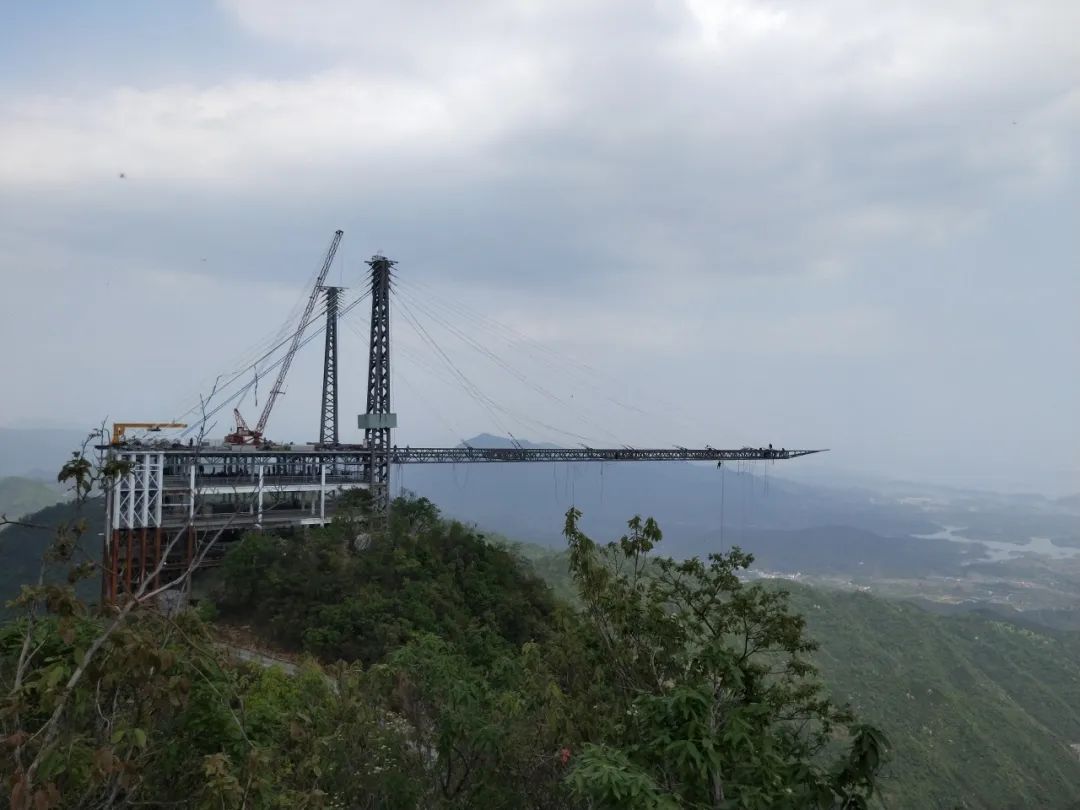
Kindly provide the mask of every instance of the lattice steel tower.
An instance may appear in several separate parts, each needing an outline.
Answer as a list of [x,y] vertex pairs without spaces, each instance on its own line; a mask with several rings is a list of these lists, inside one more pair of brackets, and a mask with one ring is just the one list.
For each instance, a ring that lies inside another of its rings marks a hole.
[[389,501],[391,431],[396,425],[396,415],[391,412],[390,369],[390,304],[389,299],[393,261],[377,254],[368,261],[371,271],[371,294],[372,300],[367,401],[367,413],[359,417],[359,427],[365,430],[365,440],[370,456],[370,482],[375,512],[385,514]]
[[326,319],[324,365],[319,442],[324,447],[338,446],[340,442],[338,424],[338,388],[337,384],[338,356],[338,336],[337,332],[339,295],[342,287],[324,287],[326,300]]

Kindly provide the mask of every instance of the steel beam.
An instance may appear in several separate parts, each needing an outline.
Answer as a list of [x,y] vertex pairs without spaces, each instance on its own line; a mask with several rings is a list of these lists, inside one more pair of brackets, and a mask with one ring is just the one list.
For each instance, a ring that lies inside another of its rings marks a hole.
[[653,449],[626,448],[614,449],[574,448],[538,448],[534,449],[461,447],[455,448],[393,448],[389,454],[390,464],[560,462],[671,461],[696,461],[785,460],[825,451],[821,450],[796,450],[763,448],[721,449],[708,448],[702,449],[669,448]]

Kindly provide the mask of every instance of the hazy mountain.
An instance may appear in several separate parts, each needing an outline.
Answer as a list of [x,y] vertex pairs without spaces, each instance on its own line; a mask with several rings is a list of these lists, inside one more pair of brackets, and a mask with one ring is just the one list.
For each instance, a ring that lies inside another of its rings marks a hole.
[[55,481],[58,470],[71,456],[71,452],[81,447],[89,432],[63,428],[18,428],[0,427],[0,476],[20,476]]
[[[813,657],[835,701],[852,705],[860,717],[883,728],[892,743],[892,754],[881,783],[884,807],[896,810],[975,808],[1073,808],[1080,797],[1080,759],[1070,746],[1080,743],[1080,632],[1063,632],[1034,622],[1035,615],[980,605],[947,607],[934,603],[916,604],[786,582],[770,584],[790,592],[792,607],[806,618],[810,636],[821,645]],[[572,596],[566,554],[523,545],[519,551],[564,599]],[[1065,616],[1046,615],[1051,622],[1066,622]]]
[[[697,544],[711,531],[719,542],[722,523],[726,534],[763,529],[797,529],[840,524],[883,534],[902,535],[935,531],[936,523],[916,510],[884,502],[870,490],[832,488],[792,482],[777,475],[783,464],[798,464],[794,461],[757,464],[752,472],[747,464],[728,463],[724,467],[676,462],[628,462],[560,464],[438,465],[395,468],[396,485],[430,497],[449,514],[471,520],[522,539],[548,544],[559,543],[563,514],[573,504],[583,511],[587,528],[601,534],[620,532],[632,514],[652,515],[660,521],[673,544]],[[471,446],[509,446],[506,440],[484,434],[468,441]],[[522,442],[522,446],[544,447]]]
[[0,481],[0,515],[5,515],[11,519],[33,512],[63,500],[64,493],[59,485],[37,479],[18,477],[2,477]]
[[1080,511],[1080,493],[1075,494],[1058,498],[1056,502],[1060,506],[1073,511]]
[[[762,566],[775,570],[849,574],[874,572],[878,576],[913,576],[956,571],[960,565],[982,557],[984,547],[914,536],[937,533],[943,526],[963,527],[970,538],[1023,544],[1035,536],[1051,538],[1058,545],[1080,544],[1080,518],[1041,496],[1019,497],[900,484],[885,492],[866,487],[817,485],[783,478],[785,467],[800,464],[797,459],[783,462],[713,465],[667,462],[560,464],[436,465],[395,468],[394,487],[411,490],[434,500],[446,513],[515,538],[549,546],[560,546],[564,512],[573,504],[584,512],[583,527],[601,539],[620,535],[632,514],[653,515],[664,529],[668,552],[675,555],[700,554],[737,544],[756,553]],[[471,446],[508,446],[508,441],[484,434],[468,441]]]
[[[1069,747],[1080,742],[1080,635],[1047,629],[1036,620],[1068,628],[1068,616],[1061,611],[1040,615],[969,606],[948,609],[933,605],[942,615],[884,599],[783,583],[792,593],[793,607],[807,617],[810,634],[822,644],[815,657],[835,699],[852,704],[863,719],[881,726],[891,739],[893,754],[881,786],[889,808],[1014,807],[1069,807],[1080,781],[1080,761]],[[754,530],[758,570],[795,564],[809,568],[822,564],[857,572],[869,565],[895,570],[928,563],[945,567],[959,563],[953,555],[969,553],[965,545],[942,543],[928,551],[915,538],[887,538],[850,527],[826,527],[816,530]],[[41,551],[52,536],[49,532],[13,526],[0,534],[0,597],[11,598],[20,584],[35,578]],[[93,554],[99,539],[103,503],[94,499],[79,513],[71,503],[59,504],[32,515],[33,522],[49,527],[81,516],[90,523],[85,546]],[[563,594],[569,591],[564,554],[528,548],[533,566]],[[96,580],[82,584],[86,597],[95,598]],[[666,539],[659,552],[670,552]]]
[[1080,634],[1031,629],[990,615],[935,616],[916,607],[858,594],[792,587],[794,607],[807,617],[810,634],[822,644],[815,658],[835,698],[850,701],[860,715],[882,727],[893,741],[894,755],[883,782],[888,808],[982,808],[1069,807],[1080,798],[1080,759],[1070,746],[1080,742]]
[[[56,527],[63,523],[70,524],[81,519],[87,522],[87,530],[82,539],[82,546],[90,558],[100,559],[102,536],[105,521],[104,502],[101,498],[92,498],[80,507],[70,501],[56,504],[26,516],[25,521],[33,526],[9,525],[0,532],[0,615],[4,612],[3,604],[18,595],[21,585],[36,582],[43,553],[53,539]],[[94,578],[80,583],[80,592],[87,598],[96,598],[100,584],[100,579]]]

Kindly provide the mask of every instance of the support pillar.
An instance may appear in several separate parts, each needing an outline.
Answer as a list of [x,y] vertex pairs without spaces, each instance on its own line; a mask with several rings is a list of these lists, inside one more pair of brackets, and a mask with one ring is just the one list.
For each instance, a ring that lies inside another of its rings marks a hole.
[[264,468],[261,464],[258,469],[257,500],[257,512],[256,527],[261,529],[263,516],[263,496],[264,474]]
[[161,551],[162,530],[160,524],[155,530],[155,543],[154,566],[155,575],[153,588],[157,589],[160,585],[160,574],[162,566]]
[[341,288],[335,287],[325,287],[326,303],[326,317],[323,382],[319,442],[322,447],[339,445],[337,372],[338,364],[338,342],[337,331],[339,295]]
[[396,416],[391,412],[390,367],[390,308],[389,299],[394,262],[382,256],[375,255],[368,263],[371,269],[371,288],[372,300],[367,402],[367,413],[360,417],[360,427],[365,430],[365,441],[369,455],[367,478],[371,490],[373,514],[385,520],[389,505],[391,429],[396,426]]

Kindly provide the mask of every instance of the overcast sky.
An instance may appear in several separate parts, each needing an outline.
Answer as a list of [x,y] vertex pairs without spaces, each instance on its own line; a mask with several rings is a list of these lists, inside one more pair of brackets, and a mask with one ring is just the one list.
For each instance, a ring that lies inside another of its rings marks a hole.
[[[832,447],[811,469],[853,470],[969,486],[1059,494],[1080,489],[1080,47],[1080,4],[1073,0],[913,0],[873,3],[851,0],[581,0],[369,3],[352,0],[231,0],[215,2],[11,3],[0,31],[0,425],[88,425],[102,420],[176,417],[280,328],[304,297],[335,227],[346,233],[332,276],[354,295],[364,284],[365,259],[378,250],[398,261],[394,394],[401,444],[452,443],[481,431],[572,444]],[[303,349],[269,431],[277,439],[316,436],[322,339]],[[366,315],[360,306],[342,327],[343,423],[364,409]],[[409,324],[410,312],[447,354],[453,368]],[[241,406],[254,422],[270,381]]]

